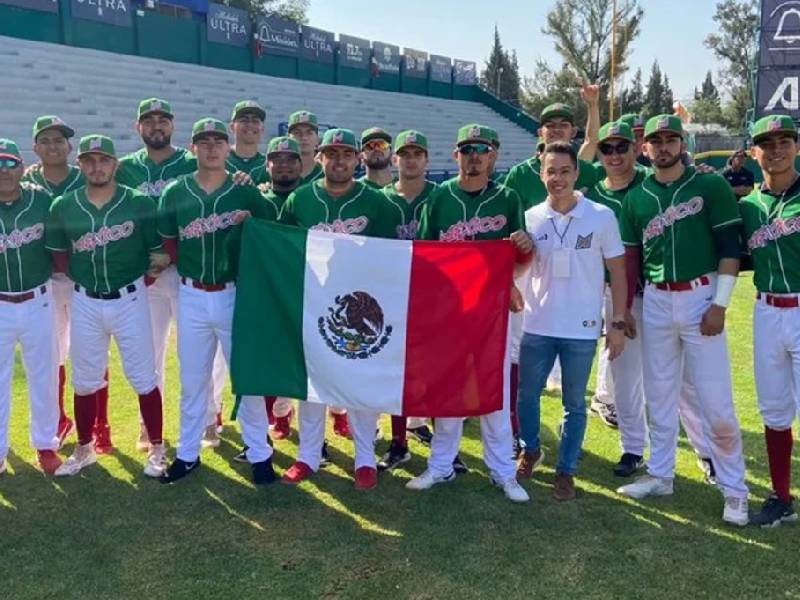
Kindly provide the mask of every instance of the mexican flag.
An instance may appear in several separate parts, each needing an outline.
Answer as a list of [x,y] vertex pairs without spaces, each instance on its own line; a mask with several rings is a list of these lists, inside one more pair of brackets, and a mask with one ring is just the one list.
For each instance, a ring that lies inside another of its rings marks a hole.
[[515,251],[509,241],[457,242],[453,243],[399,241],[300,229],[251,218],[244,223],[234,319],[231,373],[235,394],[278,396],[397,415],[428,417],[477,416],[501,409],[506,385],[508,307]]

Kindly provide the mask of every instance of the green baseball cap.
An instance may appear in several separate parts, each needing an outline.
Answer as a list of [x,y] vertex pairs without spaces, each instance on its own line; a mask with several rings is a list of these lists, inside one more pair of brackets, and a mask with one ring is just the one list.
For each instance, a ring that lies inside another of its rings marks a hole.
[[361,137],[361,143],[362,145],[374,139],[381,139],[385,141],[390,144],[392,143],[392,138],[390,134],[381,128],[377,127],[373,127],[367,129],[362,132]]
[[274,154],[283,153],[291,153],[300,156],[301,154],[299,144],[294,140],[285,136],[279,136],[271,139],[268,145],[267,152],[267,157],[268,157]]
[[631,142],[635,142],[635,137],[631,128],[628,124],[621,121],[616,121],[607,123],[600,128],[598,136],[598,142],[601,143],[609,139],[622,139]]
[[775,133],[788,133],[793,135],[796,141],[798,137],[797,128],[792,118],[786,115],[773,115],[762,118],[755,122],[752,128],[752,139],[754,144]]
[[163,114],[170,118],[174,117],[170,103],[168,101],[158,98],[153,97],[140,101],[138,108],[138,121],[150,114],[156,113]]
[[12,140],[5,138],[0,138],[0,158],[10,158],[22,161],[22,157],[17,144]]
[[620,117],[619,121],[627,124],[634,132],[638,130],[645,130],[646,120],[644,115],[635,113],[628,113]]
[[192,142],[194,142],[201,138],[211,134],[223,137],[227,140],[229,139],[227,127],[221,120],[214,118],[206,117],[195,122],[192,128]]
[[500,145],[498,133],[493,129],[483,125],[477,124],[469,124],[462,127],[458,130],[457,142],[457,146],[468,143],[476,142],[489,144],[498,149]]
[[55,115],[46,115],[37,118],[33,126],[33,140],[35,141],[39,134],[48,129],[57,129],[62,132],[65,138],[69,139],[75,135],[75,131],[71,128],[59,117]]
[[407,130],[398,134],[395,140],[394,147],[394,152],[396,153],[400,150],[407,147],[416,147],[428,151],[428,141],[426,136],[420,132],[415,130]]
[[541,123],[543,124],[552,119],[557,118],[562,118],[568,121],[572,124],[574,124],[574,112],[569,106],[563,103],[554,103],[545,107],[541,113],[540,118]]
[[645,139],[662,132],[671,132],[683,137],[684,134],[681,120],[677,115],[662,114],[650,118],[646,123],[644,135]]
[[332,129],[328,129],[324,134],[318,150],[323,150],[329,147],[344,147],[353,149],[357,152],[360,151],[360,145],[353,131],[347,129],[336,128]]
[[232,111],[231,117],[231,121],[235,120],[243,114],[255,114],[263,122],[266,118],[266,112],[257,102],[250,100],[244,100],[236,103]]
[[305,124],[310,126],[317,130],[319,129],[319,123],[317,115],[311,112],[304,110],[293,112],[289,117],[288,124],[288,132],[296,125]]
[[79,158],[84,155],[93,153],[102,154],[116,158],[115,150],[113,142],[110,137],[98,134],[91,134],[85,136],[80,139],[77,157]]

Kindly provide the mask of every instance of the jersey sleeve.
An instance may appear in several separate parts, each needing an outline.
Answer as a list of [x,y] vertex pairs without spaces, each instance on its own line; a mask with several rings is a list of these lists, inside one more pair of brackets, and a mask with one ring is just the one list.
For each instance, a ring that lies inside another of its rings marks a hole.
[[158,235],[166,239],[173,239],[178,237],[178,230],[176,212],[176,202],[178,194],[177,189],[177,185],[184,185],[179,180],[168,185],[163,191],[158,204],[156,221]]
[[63,212],[63,197],[58,197],[51,205],[49,210],[45,227],[45,245],[48,250],[56,252],[66,252],[70,249],[69,242],[64,225]]
[[633,192],[629,192],[623,199],[619,220],[619,227],[622,243],[629,246],[638,246],[642,245],[642,231],[638,224],[633,206],[635,200]]
[[396,239],[396,232],[392,208],[385,194],[381,191],[377,191],[373,193],[374,201],[370,199],[375,209],[374,213],[375,225],[373,236],[388,239]]
[[157,223],[157,205],[155,200],[148,196],[141,194],[135,194],[135,200],[137,204],[138,211],[139,225],[141,229],[145,246],[149,252],[160,251],[162,248],[161,236],[159,235]]
[[592,188],[597,183],[598,179],[597,169],[592,164],[582,160],[579,160],[579,173],[575,188],[579,190],[587,190]]
[[742,223],[737,201],[732,189],[728,183],[723,177],[713,174],[703,175],[705,180],[704,201],[708,203],[708,213],[712,229],[718,229],[730,226],[738,226]]
[[438,195],[435,190],[425,204],[421,212],[416,238],[420,240],[439,240],[439,230],[435,223],[435,214]]
[[295,213],[294,206],[296,202],[296,192],[292,192],[285,201],[278,216],[278,222],[284,224],[296,226],[298,225],[297,219]]
[[131,159],[127,157],[123,157],[120,161],[115,175],[115,179],[118,184],[129,187],[136,188],[136,182],[132,176],[131,169]]
[[260,191],[255,187],[248,187],[248,199],[249,211],[253,217],[266,220],[274,220],[277,216],[275,213],[274,206],[266,200]]
[[507,218],[508,218],[509,231],[513,233],[524,228],[524,217],[522,209],[522,202],[518,193],[513,190],[508,190],[508,199],[509,205]]

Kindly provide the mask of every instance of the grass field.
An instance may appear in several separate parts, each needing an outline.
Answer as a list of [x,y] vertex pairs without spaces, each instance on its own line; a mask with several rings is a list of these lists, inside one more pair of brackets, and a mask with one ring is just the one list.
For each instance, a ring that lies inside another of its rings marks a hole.
[[[138,426],[136,398],[125,382],[115,353],[112,363],[111,421],[117,452],[70,480],[54,480],[38,473],[28,441],[26,392],[19,364],[14,382],[9,473],[0,479],[0,598],[11,600],[34,598],[237,598],[562,598],[567,597],[624,598],[800,598],[800,528],[788,526],[773,530],[731,528],[721,523],[721,494],[704,484],[686,440],[681,436],[674,496],[638,502],[618,497],[613,491],[621,482],[610,473],[618,457],[618,434],[591,418],[578,480],[579,499],[559,505],[550,497],[560,401],[552,396],[543,405],[543,440],[548,456],[545,467],[527,486],[533,497],[528,505],[513,505],[489,484],[481,456],[477,421],[469,421],[461,453],[472,472],[422,494],[405,490],[404,482],[424,469],[427,449],[411,441],[414,458],[404,469],[381,477],[378,490],[360,494],[352,488],[352,442],[331,436],[333,465],[296,489],[277,484],[256,490],[249,480],[249,467],[231,463],[240,440],[235,426],[227,423],[219,451],[204,451],[202,471],[173,486],[163,486],[142,475],[143,457],[133,449]],[[737,408],[742,425],[751,501],[759,504],[770,488],[761,427],[754,399],[751,332],[752,285],[742,278],[728,318]],[[175,440],[178,428],[176,359],[171,356],[165,406],[165,429],[168,440]],[[296,452],[297,435],[277,444],[275,461],[280,472],[289,466]]]

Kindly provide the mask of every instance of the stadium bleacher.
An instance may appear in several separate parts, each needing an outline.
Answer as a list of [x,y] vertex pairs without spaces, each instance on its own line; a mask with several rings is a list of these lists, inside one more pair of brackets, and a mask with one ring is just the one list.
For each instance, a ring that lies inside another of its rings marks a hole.
[[451,152],[458,127],[469,122],[480,122],[499,130],[502,145],[497,167],[503,170],[531,155],[536,139],[527,131],[480,103],[317,83],[207,67],[0,36],[0,67],[6,74],[6,92],[0,114],[0,136],[18,140],[26,161],[33,161],[31,130],[34,119],[41,114],[59,114],[81,135],[92,132],[107,134],[114,139],[121,154],[136,150],[141,144],[134,130],[135,108],[140,99],[152,96],[163,97],[171,102],[176,113],[176,133],[174,143],[184,146],[188,141],[191,124],[203,116],[215,116],[227,121],[234,102],[243,99],[255,99],[267,110],[267,137],[277,135],[279,126],[293,110],[304,108],[317,112],[322,122],[358,131],[373,126],[381,126],[394,133],[413,127],[427,134],[431,143],[430,169],[454,169]]

